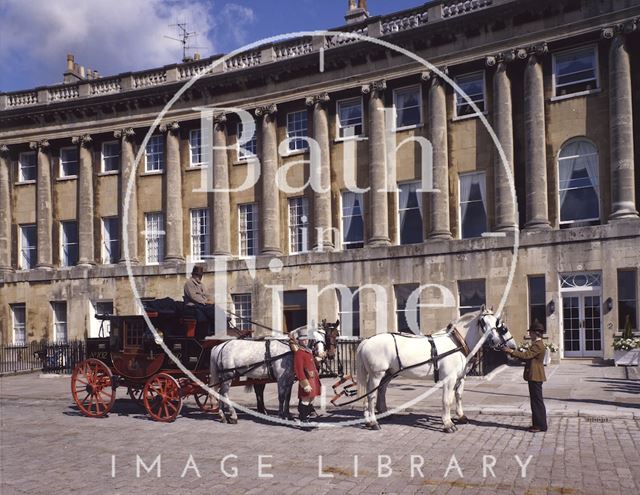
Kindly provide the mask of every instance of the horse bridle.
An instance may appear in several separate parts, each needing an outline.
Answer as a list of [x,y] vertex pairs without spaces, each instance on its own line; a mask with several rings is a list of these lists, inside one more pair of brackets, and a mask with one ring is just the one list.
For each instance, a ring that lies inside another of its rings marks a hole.
[[[514,340],[513,336],[510,335],[509,338],[505,338],[505,336],[509,331],[508,327],[497,317],[495,329],[498,336],[500,340],[500,344],[496,346],[492,345],[491,348],[495,350],[500,350],[504,348],[510,340]],[[483,335],[484,333],[484,328],[485,324],[483,319],[481,317],[480,321],[482,326]]]

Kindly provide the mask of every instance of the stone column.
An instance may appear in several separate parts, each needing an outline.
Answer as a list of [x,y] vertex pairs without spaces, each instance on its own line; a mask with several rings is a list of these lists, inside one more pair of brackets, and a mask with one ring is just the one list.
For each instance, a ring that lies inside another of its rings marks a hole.
[[48,270],[52,269],[52,202],[51,179],[51,165],[50,158],[47,152],[50,143],[46,140],[30,143],[30,148],[37,151],[37,172],[36,205],[37,255],[37,261],[36,268]]
[[488,57],[486,61],[488,67],[495,67],[493,82],[493,128],[504,154],[506,160],[505,164],[497,148],[494,149],[495,221],[495,230],[501,232],[514,231],[518,228],[515,214],[516,210],[515,195],[508,181],[507,166],[515,189],[515,181],[513,161],[514,153],[511,84],[507,71],[507,63],[515,58],[513,51],[506,54],[500,54],[496,57]]
[[262,117],[261,130],[261,161],[262,165],[261,176],[261,203],[260,208],[262,220],[261,224],[262,254],[277,256],[282,255],[282,251],[280,243],[280,213],[279,188],[276,182],[276,175],[278,167],[277,118],[276,120],[277,105],[272,104],[268,106],[256,108],[256,116]]
[[0,272],[5,272],[12,271],[11,258],[11,226],[12,216],[11,211],[10,166],[9,151],[7,145],[0,145]]
[[551,229],[548,217],[547,175],[545,124],[543,71],[540,60],[548,51],[546,43],[531,48],[526,65],[524,78],[525,122],[525,156],[526,178],[526,229],[535,230]]
[[230,201],[229,186],[229,170],[228,163],[226,123],[227,119],[225,115],[216,115],[214,119],[213,142],[213,180],[215,192],[213,194],[213,213],[212,217],[213,235],[213,254],[217,256],[226,256],[231,255]]
[[184,261],[183,238],[182,182],[180,152],[179,122],[174,122],[160,125],[160,132],[166,132],[166,173],[165,177],[166,183],[166,214],[165,229],[166,249],[165,262],[176,263]]
[[430,192],[430,228],[429,239],[451,239],[449,208],[448,144],[446,97],[444,82],[435,72],[422,76],[429,80],[429,95],[428,116],[430,137],[433,148],[433,188],[439,192]]
[[363,94],[369,94],[369,129],[368,134],[369,156],[369,182],[370,212],[371,216],[369,224],[371,226],[368,242],[368,246],[386,246],[390,244],[388,224],[388,190],[396,184],[387,184],[386,138],[385,127],[385,107],[384,96],[386,88],[386,81],[377,81],[362,87]]
[[[617,33],[612,29],[603,30],[603,37],[612,39],[611,43],[609,61],[610,65],[609,93],[610,103],[610,127],[611,155],[610,164],[612,202],[609,220],[618,220],[638,217],[635,199],[633,117],[633,109],[630,60],[628,50],[625,44],[625,35],[622,31]],[[621,29],[625,32],[632,32],[635,28],[635,24],[628,24]]]
[[319,191],[314,191],[313,202],[315,224],[314,249],[320,251],[334,251],[334,245],[331,227],[332,227],[330,164],[330,146],[329,125],[327,105],[330,100],[328,92],[306,98],[306,105],[313,108],[313,138],[317,143],[320,149],[320,163],[312,163],[311,167],[318,167],[318,170],[312,170],[310,174],[315,175],[319,180]]
[[94,200],[93,177],[93,158],[92,139],[90,135],[86,135],[76,136],[72,138],[72,143],[80,146],[79,157],[80,162],[79,167],[78,190],[77,194],[78,202],[78,212],[77,216],[78,220],[79,256],[78,265],[87,266],[95,265],[94,234]]
[[[121,140],[121,165],[119,190],[120,192],[120,224],[121,256],[120,263],[126,263],[125,246],[125,236],[126,234],[130,264],[138,264],[138,227],[137,223],[138,219],[137,188],[137,172],[135,168],[135,157],[133,147],[133,140],[136,132],[131,128],[114,131],[115,138]],[[129,179],[133,175],[133,184],[130,193],[128,193]],[[125,201],[128,195],[128,202],[125,209]],[[127,221],[125,225],[125,217]]]

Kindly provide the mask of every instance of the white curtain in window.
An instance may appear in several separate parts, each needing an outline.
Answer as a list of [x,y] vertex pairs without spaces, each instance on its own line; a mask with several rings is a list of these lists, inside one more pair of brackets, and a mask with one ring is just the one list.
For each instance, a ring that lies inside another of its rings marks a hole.
[[571,178],[574,172],[579,166],[583,166],[587,171],[591,184],[599,199],[599,188],[598,184],[599,168],[597,151],[594,145],[588,141],[584,140],[578,140],[570,143],[563,147],[560,153],[559,168],[560,206],[564,203]]
[[594,189],[599,200],[599,168],[597,151],[594,145],[586,141],[581,141],[579,144],[579,152],[582,162],[586,169],[592,186]]
[[462,175],[459,177],[460,189],[461,221],[464,221],[465,216],[467,211],[469,198],[474,176],[470,175]]
[[487,201],[486,186],[486,182],[484,173],[480,174],[476,174],[472,177],[474,177],[474,182],[478,184],[480,189],[481,197],[484,209],[486,215],[487,209]]

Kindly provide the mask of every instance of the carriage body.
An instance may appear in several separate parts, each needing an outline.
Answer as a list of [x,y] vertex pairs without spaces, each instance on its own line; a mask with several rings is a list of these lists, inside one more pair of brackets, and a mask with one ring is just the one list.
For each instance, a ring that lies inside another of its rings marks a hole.
[[[207,385],[209,376],[209,361],[212,348],[229,339],[223,338],[207,337],[208,324],[204,326],[195,319],[152,311],[147,311],[147,316],[158,335],[159,340],[148,327],[144,317],[140,315],[117,316],[113,315],[95,315],[98,319],[103,320],[99,337],[86,339],[87,359],[76,366],[72,375],[71,386],[73,398],[83,414],[92,417],[104,416],[110,411],[115,400],[117,388],[126,387],[129,397],[145,408],[152,418],[159,421],[172,421],[178,416],[184,398],[193,396],[198,406],[205,411],[216,411],[217,404],[205,389],[187,375],[185,370]],[[172,356],[160,344],[161,340]],[[109,330],[108,335],[105,329],[107,322]]]

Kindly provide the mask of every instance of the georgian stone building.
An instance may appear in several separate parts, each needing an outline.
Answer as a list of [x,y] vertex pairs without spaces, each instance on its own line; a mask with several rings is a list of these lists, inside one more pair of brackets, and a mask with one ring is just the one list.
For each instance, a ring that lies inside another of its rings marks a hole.
[[[395,44],[431,62],[438,72],[382,45],[330,32],[263,45],[222,60],[200,59],[149,70],[104,77],[78,67],[70,56],[64,84],[0,94],[0,327],[2,342],[80,338],[97,333],[94,312],[138,312],[124,260],[124,225],[133,279],[142,298],[179,297],[194,259],[207,265],[206,285],[213,287],[214,254],[228,256],[227,271],[220,275],[237,312],[270,326],[289,328],[307,320],[342,318],[344,334],[365,336],[407,326],[407,296],[421,285],[419,319],[422,331],[432,331],[484,303],[498,307],[505,293],[515,253],[518,261],[502,314],[518,338],[535,317],[545,323],[549,340],[561,348],[560,357],[612,357],[611,342],[628,317],[637,330],[640,256],[639,169],[640,54],[640,4],[634,0],[439,0],[382,18],[351,5],[342,30]],[[255,117],[256,136],[245,136],[237,113],[214,114],[213,151],[205,149],[199,107],[240,107]],[[433,193],[424,191],[420,137],[433,145]],[[482,118],[491,124],[513,176],[518,202],[512,202],[507,171]],[[334,286],[315,297],[312,286],[321,288],[339,283],[355,293],[351,309],[340,300]],[[204,74],[183,92],[154,129],[154,119],[181,87],[197,74]],[[317,143],[319,171],[294,162],[310,159],[308,136]],[[210,151],[212,184],[233,192],[207,192],[204,165]],[[399,191],[385,192],[386,167],[392,160]],[[303,186],[313,171],[326,188],[318,192]],[[260,179],[248,188],[242,187],[259,159]],[[273,182],[282,173],[291,189],[278,191]],[[444,74],[464,90],[476,108],[449,85]],[[132,192],[124,203],[131,175]]]

